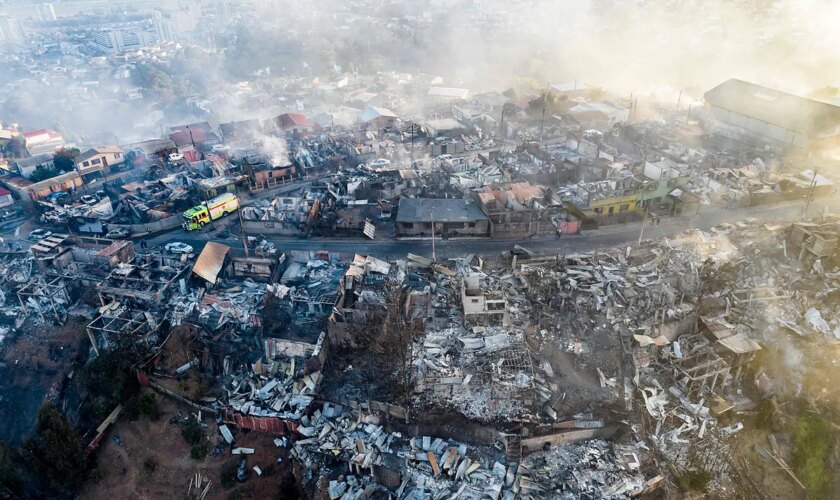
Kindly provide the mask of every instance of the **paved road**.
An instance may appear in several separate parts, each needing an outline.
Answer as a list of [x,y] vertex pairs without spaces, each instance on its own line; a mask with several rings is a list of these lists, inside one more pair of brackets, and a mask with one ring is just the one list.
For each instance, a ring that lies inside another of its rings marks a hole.
[[[437,240],[435,244],[435,253],[438,258],[457,257],[472,253],[492,257],[511,249],[517,244],[542,254],[557,253],[568,253],[635,245],[639,238],[641,222],[608,226],[576,235],[565,235],[560,238],[538,238],[507,240],[473,239]],[[711,207],[703,207],[699,214],[661,219],[661,224],[655,227],[648,224],[644,230],[643,239],[655,239],[675,234],[687,229],[694,228],[705,230],[722,223],[732,223],[751,217],[767,223],[789,223],[801,218],[802,202],[789,202],[774,205],[733,210]],[[376,240],[273,237],[268,239],[280,250],[326,250],[343,253],[362,253],[390,259],[403,258],[408,253],[427,256],[432,256],[432,245],[429,238],[422,240],[396,240],[390,239]],[[233,247],[241,248],[241,241],[234,235],[226,239],[221,239],[216,236],[222,229],[198,233],[186,233],[178,231],[148,239],[149,246],[161,245],[171,241],[182,241],[193,246],[198,252],[209,239],[223,242]],[[835,214],[840,206],[840,198],[815,200],[809,211],[810,216],[819,216],[827,205]]]

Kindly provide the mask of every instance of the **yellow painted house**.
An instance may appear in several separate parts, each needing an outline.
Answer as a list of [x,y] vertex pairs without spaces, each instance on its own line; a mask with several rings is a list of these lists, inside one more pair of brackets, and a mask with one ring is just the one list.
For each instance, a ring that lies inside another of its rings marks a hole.
[[621,213],[638,211],[637,200],[637,195],[635,191],[631,194],[612,196],[596,200],[591,200],[589,204],[588,209],[601,216],[611,216]]

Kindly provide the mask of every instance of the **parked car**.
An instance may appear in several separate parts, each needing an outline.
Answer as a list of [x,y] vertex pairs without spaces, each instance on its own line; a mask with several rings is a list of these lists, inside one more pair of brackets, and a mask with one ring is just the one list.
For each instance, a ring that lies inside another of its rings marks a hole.
[[45,201],[52,203],[56,205],[62,205],[66,203],[69,197],[68,193],[64,191],[59,191],[57,192],[51,193],[45,197]]
[[107,192],[103,190],[99,190],[94,193],[95,198],[100,201],[106,198],[108,198]]
[[19,206],[15,206],[6,209],[0,212],[0,219],[5,220],[19,217],[23,215],[23,209]]
[[85,204],[92,205],[97,203],[98,202],[97,198],[91,195],[84,195],[80,197],[80,201]]
[[170,253],[177,254],[188,254],[193,252],[193,247],[184,243],[180,242],[172,242],[165,245],[165,250]]
[[44,229],[33,229],[29,235],[29,239],[36,240],[41,240],[46,238],[52,235],[52,232]]
[[370,166],[375,168],[387,166],[391,164],[391,161],[387,159],[377,159],[370,163]]
[[128,229],[124,228],[116,228],[111,230],[106,234],[106,238],[113,239],[123,239],[128,237],[130,233]]
[[171,162],[178,162],[184,159],[184,155],[179,153],[173,153],[169,154],[168,159]]
[[390,220],[392,217],[392,212],[389,210],[382,210],[379,217],[382,220]]

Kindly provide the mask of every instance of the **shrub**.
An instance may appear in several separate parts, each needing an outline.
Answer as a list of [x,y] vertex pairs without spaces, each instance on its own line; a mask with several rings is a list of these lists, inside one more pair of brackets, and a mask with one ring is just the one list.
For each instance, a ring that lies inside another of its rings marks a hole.
[[138,403],[138,409],[140,414],[154,421],[158,420],[160,416],[160,410],[155,395],[151,393],[147,393],[140,397]]
[[236,475],[237,463],[228,463],[224,468],[221,473],[220,481],[222,488],[226,490],[230,489],[235,486],[236,482]]
[[190,451],[190,455],[193,459],[200,460],[205,458],[207,454],[207,445],[204,441],[199,443],[196,443],[191,446]]
[[713,474],[705,469],[687,471],[676,479],[680,487],[685,491],[690,491],[705,492],[708,486],[708,484],[713,478]]
[[192,445],[200,443],[205,439],[205,432],[201,425],[197,420],[190,418],[181,431],[181,435],[188,444]]
[[826,498],[828,491],[830,477],[827,469],[830,447],[833,441],[831,425],[819,415],[807,411],[795,424],[793,440],[792,466],[796,474],[806,487],[809,498]]

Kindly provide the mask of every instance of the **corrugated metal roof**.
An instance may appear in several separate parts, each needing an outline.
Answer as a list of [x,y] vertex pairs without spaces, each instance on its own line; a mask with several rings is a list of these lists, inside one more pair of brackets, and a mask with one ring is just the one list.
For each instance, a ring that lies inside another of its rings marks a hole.
[[761,348],[757,342],[747,337],[743,333],[739,333],[733,336],[717,341],[735,354],[743,354],[760,350]]
[[401,198],[399,205],[396,221],[400,223],[428,222],[449,223],[482,221],[487,219],[486,215],[475,205],[461,199],[438,199],[416,198]]
[[112,243],[108,246],[97,252],[96,256],[102,256],[107,257],[113,255],[117,253],[129,245],[133,245],[133,243],[129,241],[125,240],[117,241]]
[[786,129],[813,135],[835,135],[840,121],[840,107],[772,89],[736,79],[730,79],[705,93],[706,103]]
[[210,241],[205,246],[198,258],[193,268],[193,272],[210,283],[215,284],[217,279],[218,274],[222,269],[226,256],[230,250],[230,247],[219,243]]

